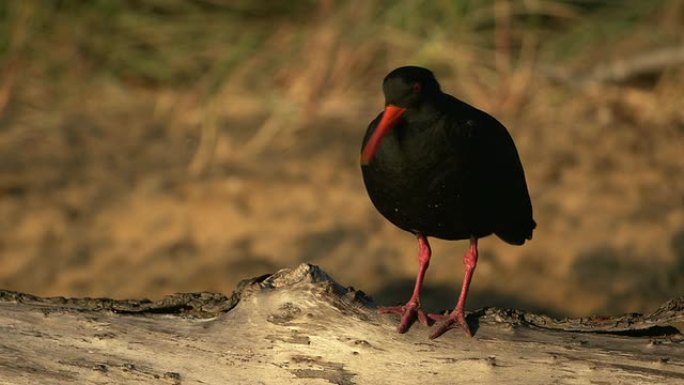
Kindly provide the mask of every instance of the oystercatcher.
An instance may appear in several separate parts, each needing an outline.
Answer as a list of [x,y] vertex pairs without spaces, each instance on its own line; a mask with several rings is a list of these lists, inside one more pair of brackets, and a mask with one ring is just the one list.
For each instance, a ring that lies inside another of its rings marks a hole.
[[[512,138],[504,126],[492,116],[442,91],[438,82],[430,70],[414,66],[405,66],[393,70],[384,78],[383,85],[385,108],[369,125],[363,141],[361,159],[363,179],[370,198],[377,210],[394,225],[417,236],[419,247],[419,269],[413,294],[404,306],[380,308],[380,313],[398,313],[402,315],[398,331],[403,334],[416,319],[427,326],[430,320],[443,322],[429,338],[437,338],[456,323],[470,336],[471,332],[464,315],[464,309],[469,287],[478,259],[478,239],[493,234],[510,244],[521,245],[531,238],[536,224],[532,216],[532,207],[521,162]],[[428,237],[450,240],[470,239],[470,246],[464,257],[465,273],[459,298],[455,308],[449,315],[426,314],[421,307],[420,296],[425,273],[430,261],[431,253]]]

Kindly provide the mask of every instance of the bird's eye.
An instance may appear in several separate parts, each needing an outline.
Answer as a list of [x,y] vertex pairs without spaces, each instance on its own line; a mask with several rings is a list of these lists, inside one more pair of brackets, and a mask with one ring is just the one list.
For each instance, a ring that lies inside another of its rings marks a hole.
[[412,85],[412,90],[414,94],[418,94],[421,93],[422,87],[420,83],[418,82],[414,82]]

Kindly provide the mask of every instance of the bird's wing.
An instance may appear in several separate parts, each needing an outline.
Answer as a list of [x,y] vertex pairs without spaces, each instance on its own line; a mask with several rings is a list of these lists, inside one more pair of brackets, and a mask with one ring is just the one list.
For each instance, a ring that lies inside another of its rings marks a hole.
[[469,168],[474,191],[481,196],[475,201],[483,203],[479,209],[483,216],[494,218],[498,224],[497,235],[507,242],[514,244],[522,244],[527,239],[531,238],[532,231],[536,225],[532,217],[532,210],[523,167],[513,140],[506,128],[494,117],[463,102],[456,111],[456,117],[452,119],[450,139],[454,151],[460,152],[460,157],[465,157],[464,166]]

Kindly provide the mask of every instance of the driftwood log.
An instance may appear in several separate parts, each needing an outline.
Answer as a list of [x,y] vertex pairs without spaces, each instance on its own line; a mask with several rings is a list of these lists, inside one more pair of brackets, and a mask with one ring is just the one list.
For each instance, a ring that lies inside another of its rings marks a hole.
[[222,384],[446,384],[467,383],[490,384],[684,384],[684,338],[681,331],[684,320],[684,297],[670,301],[649,316],[634,315],[557,320],[546,316],[495,308],[480,309],[467,315],[476,336],[468,339],[458,328],[435,340],[429,340],[427,328],[416,323],[406,335],[395,333],[398,317],[377,315],[372,300],[362,292],[341,286],[316,266],[306,264],[242,282],[231,297],[209,293],[178,294],[159,301],[135,300],[42,298],[14,292],[0,291],[0,384]]

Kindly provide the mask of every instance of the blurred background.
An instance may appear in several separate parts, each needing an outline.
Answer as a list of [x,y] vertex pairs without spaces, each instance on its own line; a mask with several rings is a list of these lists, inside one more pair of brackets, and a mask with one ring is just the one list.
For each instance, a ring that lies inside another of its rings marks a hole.
[[[52,296],[160,297],[171,293],[204,290],[230,293],[239,280],[308,262],[319,265],[342,283],[362,289],[382,303],[403,303],[410,295],[417,267],[415,237],[392,226],[375,211],[365,193],[358,165],[359,144],[367,126],[383,107],[381,80],[394,67],[410,64],[431,67],[446,91],[498,117],[513,135],[524,163],[538,227],[531,242],[519,248],[492,237],[484,239],[468,307],[508,306],[560,315],[649,311],[684,289],[684,1],[510,0],[303,1],[197,0],[1,1],[0,6],[0,288]],[[468,242],[433,241],[434,253],[423,302],[430,311],[453,307],[463,275],[462,257]]]

